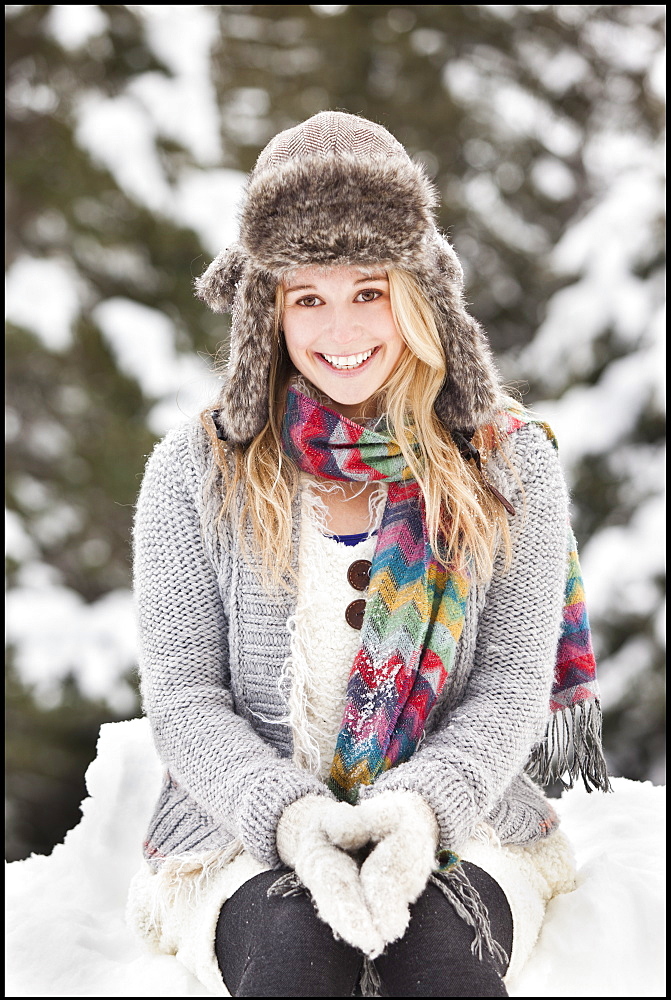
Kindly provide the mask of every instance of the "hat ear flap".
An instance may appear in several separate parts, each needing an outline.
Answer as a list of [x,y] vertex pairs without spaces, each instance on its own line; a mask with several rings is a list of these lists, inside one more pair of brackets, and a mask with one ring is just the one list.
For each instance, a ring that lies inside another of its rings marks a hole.
[[422,281],[426,295],[433,306],[446,363],[446,378],[433,406],[445,426],[450,429],[474,428],[491,419],[500,402],[500,381],[488,342],[481,326],[467,311],[463,296],[463,273],[457,257],[451,246],[441,238],[434,248],[433,261],[435,270],[426,274]]
[[253,269],[248,265],[238,281],[232,306],[231,350],[224,382],[218,402],[219,414],[218,420],[224,437],[234,444],[247,444],[263,429],[269,417],[269,381],[273,352],[278,349],[278,339],[275,327],[275,299],[277,280],[270,272]]
[[444,280],[449,281],[453,289],[462,292],[464,283],[464,275],[461,263],[453,247],[443,235],[436,231],[436,238],[433,243],[431,256],[435,267],[441,274]]
[[239,245],[235,244],[222,252],[214,259],[202,275],[194,281],[196,295],[216,313],[223,313],[231,311],[236,294],[237,285],[241,278],[247,256]]

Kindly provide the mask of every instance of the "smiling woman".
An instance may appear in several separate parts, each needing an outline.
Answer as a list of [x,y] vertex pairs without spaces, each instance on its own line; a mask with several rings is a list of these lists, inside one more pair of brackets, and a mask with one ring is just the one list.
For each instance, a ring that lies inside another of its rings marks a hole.
[[275,137],[257,160],[242,209],[239,243],[223,252],[197,282],[197,292],[216,312],[232,311],[231,351],[216,404],[160,443],[148,464],[137,508],[135,552],[143,701],[164,767],[164,780],[129,899],[130,920],[154,949],[175,954],[217,996],[502,996],[533,950],[549,899],[575,887],[572,850],[540,785],[557,769],[601,789],[609,788],[600,743],[600,707],[578,561],[568,521],[568,499],[552,433],[503,392],[483,331],[465,308],[460,263],[433,221],[434,189],[420,168],[382,126],[342,112],[324,112]]
[[388,381],[406,348],[393,314],[389,283],[386,273],[366,275],[357,266],[337,266],[328,269],[302,268],[293,274],[284,289],[282,323],[287,352],[296,369],[333,401],[340,413],[353,419],[365,416],[365,404]]

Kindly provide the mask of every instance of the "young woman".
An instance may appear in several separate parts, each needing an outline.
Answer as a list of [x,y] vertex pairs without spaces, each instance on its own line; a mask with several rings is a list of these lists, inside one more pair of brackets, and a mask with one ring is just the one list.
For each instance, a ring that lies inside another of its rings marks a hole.
[[464,308],[459,260],[434,223],[435,192],[423,172],[385,128],[353,115],[326,111],[276,136],[258,158],[242,207],[239,243],[223,252],[197,282],[197,292],[216,312],[232,311],[230,357],[215,407],[168,435],[149,460],[136,510],[135,581],[140,620],[142,693],[166,776],[145,843],[146,863],[132,882],[128,912],[138,931],[160,951],[175,954],[215,996],[501,996],[534,947],[549,898],[574,888],[573,855],[539,782],[554,769],[606,790],[595,671],[565,487],[552,432],[503,393],[482,331]]

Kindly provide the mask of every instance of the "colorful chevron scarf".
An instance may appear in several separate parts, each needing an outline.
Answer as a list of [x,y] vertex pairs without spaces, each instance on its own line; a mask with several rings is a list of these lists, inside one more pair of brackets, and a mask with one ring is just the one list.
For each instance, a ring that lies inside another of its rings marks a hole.
[[[379,774],[412,757],[424,730],[425,723],[449,675],[463,628],[470,583],[469,571],[437,562],[429,544],[422,493],[384,421],[365,428],[291,387],[288,394],[282,430],[283,450],[304,472],[333,480],[387,481],[388,492],[373,558],[361,642],[348,681],[347,703],[328,784],[337,797],[355,803],[360,785],[373,783]],[[545,743],[536,747],[529,764],[530,773],[542,780],[567,772],[571,782],[580,772],[587,788],[609,786],[600,743],[600,714],[595,664],[575,541],[569,526],[565,607],[550,709],[551,719]],[[504,432],[512,433],[533,419],[523,408],[512,406],[501,414]],[[547,425],[542,425],[556,448],[554,436]],[[564,717],[563,728],[556,722],[561,713]],[[494,447],[495,429],[488,429]]]

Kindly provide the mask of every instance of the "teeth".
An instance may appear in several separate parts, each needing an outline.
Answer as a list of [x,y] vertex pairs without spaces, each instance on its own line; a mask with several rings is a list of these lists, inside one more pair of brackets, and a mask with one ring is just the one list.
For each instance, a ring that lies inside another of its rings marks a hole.
[[329,364],[338,369],[344,369],[357,367],[369,358],[373,354],[374,348],[364,353],[345,357],[341,356],[332,356],[324,354],[322,355]]

